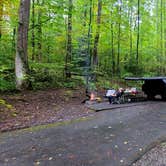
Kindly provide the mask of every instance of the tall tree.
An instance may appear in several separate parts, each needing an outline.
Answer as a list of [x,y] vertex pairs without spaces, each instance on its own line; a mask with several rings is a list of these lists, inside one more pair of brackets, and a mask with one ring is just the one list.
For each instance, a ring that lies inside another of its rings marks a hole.
[[138,66],[139,58],[139,48],[140,34],[140,0],[138,0],[137,5],[138,5],[137,8],[137,37],[136,50],[136,63]]
[[121,48],[121,22],[122,8],[122,0],[119,0],[118,5],[118,48],[117,63],[117,73],[120,77],[120,54],[121,50],[120,52]]
[[90,86],[90,82],[92,78],[91,77],[90,72],[89,74],[91,67],[91,41],[92,33],[91,35],[92,31],[92,0],[89,0],[89,16],[88,27],[87,40],[88,38],[87,46],[88,50],[87,48],[86,64],[86,73],[85,71],[86,77],[86,94],[89,95],[87,94],[91,91]]
[[67,35],[67,44],[66,53],[65,72],[66,78],[70,78],[71,76],[70,66],[72,55],[72,18],[73,4],[73,0],[69,0],[68,15]]
[[[129,33],[130,39],[130,55],[129,59],[131,63],[132,57],[132,53],[133,45],[133,41],[132,37],[133,39],[132,28],[133,24],[132,26],[133,22],[133,8],[131,3],[130,5],[130,12],[129,19],[130,29],[130,33],[129,31],[130,35]],[[132,0],[129,1],[131,2]]]
[[88,55],[87,58],[88,56],[87,60],[88,58],[87,65],[88,66],[90,67],[91,63],[90,64],[91,60],[91,44],[92,30],[92,0],[89,0],[89,15],[88,30],[88,34],[87,35],[88,41],[87,45],[88,43]]
[[164,56],[165,52],[164,49],[165,51],[164,47],[165,41],[164,40],[165,36],[164,38],[164,33],[165,27],[164,29],[165,26],[164,21],[165,23],[164,18],[164,11],[165,7],[164,9],[165,5],[164,7],[164,1],[162,0],[160,0],[160,50],[161,54],[160,52],[161,57],[161,61],[162,71],[161,71],[163,75],[164,71],[165,66],[164,68],[164,66],[165,62],[164,64],[165,60],[164,62],[165,57]]
[[26,89],[30,87],[30,82],[28,78],[29,71],[28,58],[27,48],[28,44],[28,28],[29,24],[30,6],[30,0],[22,0],[20,1],[19,16],[19,20],[17,36],[16,54],[15,63],[16,84],[16,88],[20,90],[22,90]]
[[15,55],[16,49],[16,28],[13,28],[13,32],[12,41],[12,51]]
[[[164,1],[164,19],[163,17],[164,21],[164,60],[166,57],[166,1]],[[165,67],[165,71],[166,73],[166,69]],[[166,62],[166,61],[165,60],[165,62]],[[165,64],[164,63],[164,65],[165,65]]]
[[[156,36],[155,34],[157,42],[156,43],[156,49],[158,50],[160,46],[160,36],[159,38],[160,32],[160,25],[159,16],[160,18],[159,13],[159,0],[156,0],[155,7],[156,5]],[[157,60],[159,64],[158,66],[159,66],[157,71],[159,75],[161,72],[161,55],[158,56],[158,51],[156,51],[156,54]]]
[[102,5],[102,0],[98,0],[98,5],[97,20],[97,26],[96,33],[94,41],[93,56],[93,63],[94,67],[98,65],[98,46],[100,34],[100,29],[101,19]]
[[42,0],[37,0],[38,10],[38,12],[37,23],[38,21],[37,25],[38,23],[37,28],[37,56],[36,54],[38,62],[41,62],[42,58],[42,19],[41,21],[42,17],[42,12],[41,7],[42,7],[44,3],[43,4],[43,0],[41,1]]
[[32,23],[32,35],[31,39],[32,49],[32,61],[36,60],[35,59],[35,0],[32,0],[32,21],[31,19]]
[[[112,72],[114,76],[115,74],[115,70],[116,72],[115,67],[115,60],[114,47],[114,28],[113,24],[114,26],[113,19],[113,12],[111,9],[111,49],[112,63]],[[113,9],[113,6],[112,7]]]

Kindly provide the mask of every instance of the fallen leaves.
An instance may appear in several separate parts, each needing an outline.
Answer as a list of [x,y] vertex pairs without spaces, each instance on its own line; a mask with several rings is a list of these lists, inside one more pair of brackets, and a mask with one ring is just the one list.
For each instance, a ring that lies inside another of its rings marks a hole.
[[139,151],[143,151],[143,149],[141,148],[139,148]]
[[125,160],[120,160],[120,163],[123,163],[124,161]]
[[128,143],[128,141],[124,141],[124,144],[127,145]]
[[97,125],[92,128],[96,129],[98,128],[98,127]]
[[[0,128],[0,132],[2,132],[29,127],[34,125],[51,123],[54,122],[60,122],[74,120],[72,119],[84,118],[84,119],[95,114],[94,111],[91,111],[84,106],[81,102],[84,98],[85,97],[83,93],[84,92],[82,89],[74,90],[70,90],[68,91],[64,89],[50,89],[52,90],[38,91],[35,92],[31,91],[23,92],[19,94],[4,95],[0,96]],[[68,101],[64,101],[66,96],[70,98],[69,99]],[[73,93],[75,94],[76,92],[76,97],[72,99]],[[10,110],[11,108],[15,108],[15,112]],[[6,108],[4,105],[5,103],[7,106]],[[1,98],[3,98],[2,102]]]
[[54,157],[49,157],[48,159],[50,162],[53,158]]

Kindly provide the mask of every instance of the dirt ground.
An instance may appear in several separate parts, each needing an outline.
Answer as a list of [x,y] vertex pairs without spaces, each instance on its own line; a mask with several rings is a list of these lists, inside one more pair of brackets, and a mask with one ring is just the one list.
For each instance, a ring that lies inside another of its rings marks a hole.
[[93,116],[95,113],[89,110],[81,103],[86,97],[83,89],[77,89],[73,90],[69,89],[49,89],[51,90],[39,91],[28,91],[20,93],[12,94],[1,94],[0,97],[0,131],[3,132],[33,126],[41,124],[45,124],[55,122],[60,122],[75,119],[82,117],[86,117]]

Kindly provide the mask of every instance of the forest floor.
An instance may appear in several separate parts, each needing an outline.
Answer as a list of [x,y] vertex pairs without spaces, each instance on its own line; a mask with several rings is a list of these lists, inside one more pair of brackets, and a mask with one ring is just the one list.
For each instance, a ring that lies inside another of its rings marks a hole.
[[0,97],[0,132],[10,131],[17,129],[25,128],[42,124],[46,124],[56,122],[70,121],[71,120],[80,118],[85,117],[94,116],[95,112],[88,109],[81,102],[86,99],[84,89],[77,89],[73,90],[69,89],[48,89],[50,90],[38,91],[27,91],[19,93],[11,94],[1,94]]

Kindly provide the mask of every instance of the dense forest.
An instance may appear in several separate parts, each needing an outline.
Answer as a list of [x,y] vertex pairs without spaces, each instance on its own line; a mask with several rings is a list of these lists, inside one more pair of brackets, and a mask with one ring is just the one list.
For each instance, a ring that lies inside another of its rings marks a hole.
[[0,91],[31,88],[35,89],[47,87],[72,87],[80,85],[86,85],[86,88],[95,88],[98,84],[102,86],[109,86],[106,82],[112,79],[123,78],[126,76],[164,76],[166,72],[166,0],[85,0],[7,0],[0,0]]

